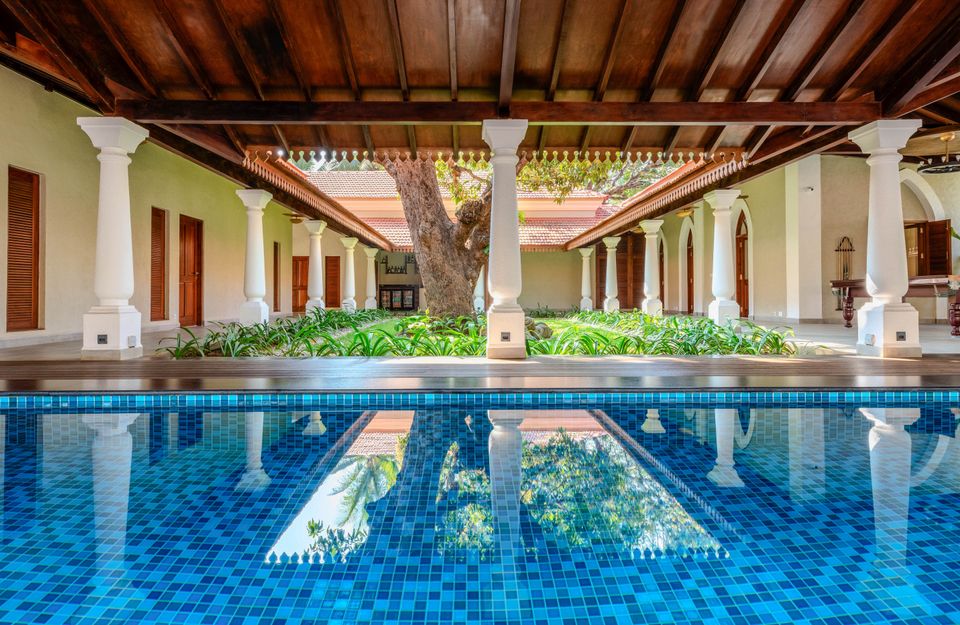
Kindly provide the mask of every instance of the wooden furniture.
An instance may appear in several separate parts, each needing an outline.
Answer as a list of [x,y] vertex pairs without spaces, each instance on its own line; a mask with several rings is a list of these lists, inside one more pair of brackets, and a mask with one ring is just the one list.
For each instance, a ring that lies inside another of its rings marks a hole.
[[[948,297],[948,319],[951,326],[951,336],[960,336],[960,305],[957,294],[960,287],[960,275],[937,275],[933,276],[919,276],[910,278],[906,297]],[[845,327],[851,328],[854,315],[854,297],[869,297],[865,284],[865,279],[831,280],[832,291],[842,299],[842,315],[845,322]]]
[[381,285],[379,288],[379,298],[380,308],[388,310],[411,311],[419,309],[419,293],[420,287],[417,285]]

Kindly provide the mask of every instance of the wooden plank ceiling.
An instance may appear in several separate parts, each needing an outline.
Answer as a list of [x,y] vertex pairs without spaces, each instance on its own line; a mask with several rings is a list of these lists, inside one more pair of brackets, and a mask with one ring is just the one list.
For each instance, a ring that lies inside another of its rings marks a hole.
[[850,127],[883,117],[916,116],[930,129],[960,124],[960,2],[949,0],[315,0],[0,0],[0,61],[87,102],[107,114],[121,114],[181,138],[206,153],[237,163],[248,150],[432,152],[483,151],[479,121],[491,117],[527,117],[532,122],[521,148],[526,151],[630,151],[648,154],[746,155],[750,176],[815,151],[842,149]]

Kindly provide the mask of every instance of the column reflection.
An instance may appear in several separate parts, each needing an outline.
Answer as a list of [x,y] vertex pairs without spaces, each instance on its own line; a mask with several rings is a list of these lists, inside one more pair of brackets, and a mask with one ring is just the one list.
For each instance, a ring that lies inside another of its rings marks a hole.
[[246,462],[244,471],[234,490],[242,492],[255,492],[263,490],[271,483],[271,479],[263,469],[262,456],[264,412],[250,412],[245,414],[244,428],[245,434],[245,440]]
[[717,456],[715,464],[707,476],[712,482],[722,487],[743,487],[744,484],[737,471],[734,459],[734,440],[735,434],[739,429],[737,409],[715,409],[715,435]]

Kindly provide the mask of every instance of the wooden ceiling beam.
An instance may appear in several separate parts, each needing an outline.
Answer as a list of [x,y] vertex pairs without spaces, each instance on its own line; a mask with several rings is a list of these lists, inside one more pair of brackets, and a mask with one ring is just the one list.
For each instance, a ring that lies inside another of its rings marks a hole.
[[211,99],[216,98],[216,92],[213,86],[207,78],[199,60],[198,56],[188,37],[178,22],[167,4],[167,0],[154,0],[154,5],[161,19],[161,24],[168,42],[174,50],[177,56],[206,98]]
[[808,60],[800,71],[797,79],[789,86],[783,99],[794,102],[806,88],[821,69],[829,56],[829,52],[837,43],[840,37],[857,15],[866,0],[852,0],[842,12],[840,16],[831,26],[824,40],[824,45],[818,45],[812,52]]
[[[686,4],[686,0],[676,0],[672,12],[656,55],[656,64],[638,100],[648,102],[652,97],[665,69],[665,56],[674,37]],[[636,127],[632,127],[620,150],[626,152],[630,149],[634,142],[639,129]]]
[[560,57],[565,43],[569,34],[569,6],[572,0],[563,0],[561,8],[560,21],[551,67],[551,78],[546,93],[545,100],[552,101],[555,97],[558,85],[560,69]]
[[[475,124],[498,116],[497,103],[473,101],[444,102],[330,101],[301,102],[295,101],[118,100],[117,113],[133,119],[163,123],[268,124]],[[763,125],[856,124],[880,119],[880,103],[866,101],[838,102],[550,102],[517,101],[511,107],[511,114],[534,124],[582,125],[586,124],[659,126],[666,125],[691,125],[695,126],[737,124]]]
[[956,125],[960,119],[960,115],[954,115],[933,104],[930,104],[925,107],[917,108],[916,112],[941,124]]
[[897,26],[903,21],[909,20],[922,9],[927,10],[921,2],[897,3],[884,22],[873,34],[866,44],[862,46],[852,61],[848,63],[836,84],[825,91],[820,100],[834,101],[853,85],[867,67],[871,65],[878,55],[888,44]]
[[793,0],[788,6],[787,11],[784,15],[774,20],[774,30],[767,38],[764,48],[758,60],[753,66],[750,73],[737,94],[736,100],[743,101],[748,101],[753,92],[757,89],[772,64],[774,56],[780,45],[784,41],[784,37],[803,7],[812,0]]
[[3,4],[46,50],[88,97],[106,113],[114,109],[114,95],[107,85],[101,71],[85,62],[83,57],[72,53],[60,44],[65,39],[60,36],[55,20],[51,19],[39,4],[30,0],[2,0]]
[[512,98],[519,27],[520,0],[505,0],[504,24],[501,51],[501,63],[499,79],[498,112],[501,116],[509,116]]
[[450,83],[451,100],[456,101],[458,98],[458,78],[457,55],[456,22],[456,0],[447,0],[447,18],[448,60]]
[[257,73],[249,46],[243,34],[239,30],[224,6],[221,0],[211,0],[221,25],[227,33],[234,52],[239,59],[247,76],[249,85],[255,94],[258,100],[265,100],[263,89]]
[[149,97],[154,98],[158,96],[159,92],[147,77],[140,60],[122,34],[105,14],[99,3],[95,0],[82,0],[83,5],[99,25],[117,53],[134,75]]
[[[328,11],[333,20],[334,28],[337,32],[343,68],[355,100],[360,101],[362,96],[356,74],[355,63],[352,53],[351,43],[345,25],[339,0],[327,0]],[[366,148],[372,160],[375,151],[375,147],[368,125],[361,125],[361,131]],[[325,141],[326,147],[330,147]]]
[[883,92],[882,101],[885,114],[891,117],[898,117],[924,105],[915,103],[915,99],[935,81],[939,82],[940,75],[960,54],[960,2],[952,13],[945,21],[945,25],[907,66],[905,70],[897,73],[899,79]]
[[286,24],[286,22],[279,5],[276,1],[266,2],[270,10],[274,23],[277,28],[279,33],[291,65],[295,77],[299,87],[304,96],[304,100],[309,102],[313,100],[311,89],[306,80],[302,65],[299,60],[296,49],[292,44]]
[[700,100],[703,94],[713,77],[719,64],[722,50],[727,43],[730,35],[746,3],[745,0],[737,0],[730,14],[724,24],[723,28],[712,49],[709,56],[710,61],[701,73],[696,82],[697,86],[692,100]]
[[[938,102],[955,94],[960,93],[960,75],[950,81],[937,83],[937,86],[928,88],[919,92],[915,97],[904,105],[899,110],[900,114],[906,114],[918,108],[927,106],[933,103]],[[888,115],[893,116],[898,111],[891,111]]]
[[[397,66],[402,98],[404,102],[408,102],[410,97],[409,85],[406,70],[398,10],[396,0],[385,0],[388,10],[390,26],[390,33],[395,62]],[[417,150],[416,136],[413,128],[408,126],[406,130],[407,140],[411,153],[416,154]]]
[[[602,65],[600,78],[595,88],[593,97],[594,101],[603,101],[609,81],[615,59],[616,50],[622,35],[625,23],[625,17],[627,12],[628,0],[621,0],[619,11],[616,18],[614,30],[605,52],[604,60]],[[588,149],[592,127],[588,126],[583,133],[579,152],[583,153]]]

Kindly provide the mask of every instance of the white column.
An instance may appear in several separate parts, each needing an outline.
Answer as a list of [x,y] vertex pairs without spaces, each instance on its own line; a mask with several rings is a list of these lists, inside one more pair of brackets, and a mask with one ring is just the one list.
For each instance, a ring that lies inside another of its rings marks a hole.
[[858,310],[858,353],[886,357],[919,357],[921,353],[918,312],[913,306],[902,301],[908,287],[908,278],[901,192],[898,165],[902,157],[898,152],[922,123],[918,120],[878,120],[850,133],[848,137],[870,155],[867,160],[870,170],[868,204],[866,289],[873,299]]
[[658,234],[664,220],[645,220],[639,224],[645,233],[644,280],[644,300],[642,304],[642,311],[650,315],[661,316],[663,312],[663,304],[660,298],[659,254],[658,243]]
[[134,271],[128,167],[131,161],[129,156],[148,136],[147,130],[123,118],[81,117],[76,121],[99,151],[100,171],[95,263],[94,291],[99,302],[83,316],[83,344],[81,357],[85,359],[124,359],[142,356],[141,333],[141,313],[129,303],[134,291]]
[[485,289],[484,287],[485,271],[484,267],[481,267],[478,276],[477,281],[475,285],[473,297],[473,306],[476,313],[478,314],[482,313],[485,307]]
[[694,256],[694,313],[703,314],[705,310],[704,296],[705,288],[705,263],[704,252],[704,229],[706,204],[703,200],[694,204],[693,214]]
[[236,192],[246,209],[247,225],[244,280],[244,292],[246,300],[240,309],[239,321],[244,324],[255,324],[269,321],[269,309],[264,300],[266,293],[266,273],[263,227],[263,216],[265,207],[272,198],[272,193],[257,189],[243,189]]
[[606,312],[620,311],[620,303],[618,297],[617,264],[616,253],[620,237],[606,237],[602,239],[607,251],[605,277],[605,297],[602,309]]
[[366,298],[364,304],[364,309],[371,310],[377,308],[377,292],[376,269],[376,256],[379,251],[377,248],[365,247],[364,252],[367,258],[366,277]]
[[712,207],[714,219],[713,252],[713,270],[712,291],[714,298],[708,309],[708,315],[715,323],[722,324],[728,320],[739,317],[739,305],[732,299],[735,292],[735,272],[733,252],[733,235],[731,223],[731,207],[740,194],[740,190],[732,190],[716,190],[706,194],[703,199]]
[[256,492],[264,489],[271,483],[271,479],[263,468],[262,455],[264,416],[264,412],[250,412],[245,414],[244,428],[245,432],[245,440],[246,462],[244,472],[234,489],[243,492]]
[[358,239],[353,237],[341,237],[340,240],[345,249],[345,264],[344,287],[343,292],[344,298],[341,303],[341,307],[345,312],[352,313],[356,311],[357,307],[355,296],[356,289],[355,266],[354,256]]
[[322,414],[318,411],[314,411],[309,414],[308,422],[303,431],[303,435],[315,436],[319,436],[325,433],[327,429],[325,425],[322,421]]
[[491,358],[508,358],[521,359],[526,357],[524,312],[517,301],[522,289],[516,180],[517,149],[525,134],[528,125],[526,120],[484,120],[482,128],[483,139],[491,149],[492,179],[492,195],[488,271],[488,287],[493,300],[487,316],[487,356]]
[[786,194],[785,198],[786,262],[786,317],[791,321],[805,321],[822,319],[823,285],[824,281],[821,256],[821,214],[822,204],[821,155],[814,155],[784,167]]
[[737,409],[715,409],[715,435],[717,456],[715,465],[706,477],[720,487],[743,487],[744,483],[738,474],[734,459],[734,442],[735,428],[739,428]]
[[309,312],[313,309],[325,310],[324,291],[324,274],[322,248],[322,235],[327,225],[325,221],[319,220],[308,220],[303,223],[309,234],[308,296],[309,298],[306,304],[306,311]]
[[581,281],[581,291],[580,310],[592,310],[594,305],[592,297],[591,268],[590,259],[593,251],[593,247],[579,248],[582,262]]

